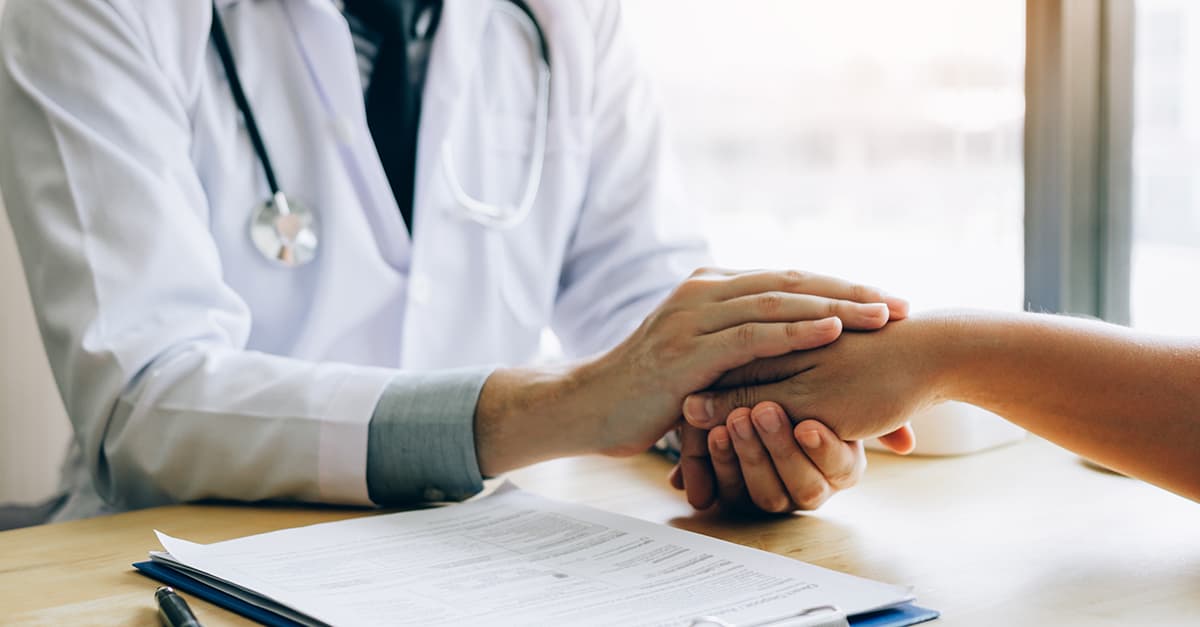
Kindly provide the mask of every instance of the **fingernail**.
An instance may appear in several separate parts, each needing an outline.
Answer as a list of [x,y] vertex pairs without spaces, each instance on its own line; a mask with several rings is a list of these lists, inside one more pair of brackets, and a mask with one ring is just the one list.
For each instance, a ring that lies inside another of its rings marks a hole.
[[836,317],[829,317],[818,320],[812,324],[819,330],[827,330],[840,326],[840,320]]
[[730,449],[730,440],[726,437],[714,437],[714,442],[715,446],[719,451],[726,452]]
[[782,426],[782,421],[777,411],[773,408],[769,408],[760,411],[751,417],[759,427],[769,433],[773,434],[778,432]]
[[821,443],[821,436],[819,432],[815,430],[805,430],[800,433],[800,438],[801,442],[806,449],[816,449],[820,447]]
[[698,425],[706,425],[711,421],[714,411],[712,398],[698,395],[691,395],[686,400],[684,404],[684,412],[691,422]]
[[752,439],[753,435],[753,428],[748,419],[744,418],[739,418],[730,422],[731,427],[738,437],[744,440]]

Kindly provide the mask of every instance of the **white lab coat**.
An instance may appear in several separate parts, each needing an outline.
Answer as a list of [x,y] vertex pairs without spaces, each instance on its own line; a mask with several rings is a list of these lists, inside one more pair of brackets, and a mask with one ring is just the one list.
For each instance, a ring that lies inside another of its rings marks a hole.
[[528,41],[509,20],[491,19],[491,0],[447,0],[431,56],[420,127],[413,241],[409,238],[369,135],[352,41],[343,17],[329,0],[218,0],[238,67],[284,190],[319,213],[321,245],[315,262],[291,271],[270,264],[253,249],[246,230],[250,211],[269,194],[210,38],[210,4],[205,0],[10,0],[0,36],[0,179],[51,363],[77,436],[74,516],[93,513],[101,496],[112,510],[208,497],[368,503],[365,476],[367,425],[381,392],[398,369],[439,369],[471,364],[516,364],[534,357],[542,328],[551,324],[572,356],[602,350],[624,337],[705,254],[693,209],[683,206],[668,168],[657,107],[621,28],[618,4],[599,0],[530,1],[549,40],[553,74],[548,153],[537,202],[528,221],[510,231],[491,230],[452,214],[439,148],[449,137],[466,191],[486,199],[517,199],[527,169],[535,96]]

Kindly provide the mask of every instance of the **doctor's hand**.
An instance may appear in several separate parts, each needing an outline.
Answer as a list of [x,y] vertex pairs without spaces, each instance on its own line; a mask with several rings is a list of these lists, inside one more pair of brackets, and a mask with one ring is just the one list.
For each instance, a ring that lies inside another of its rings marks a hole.
[[834,278],[800,272],[699,270],[681,284],[625,341],[607,353],[581,363],[554,368],[497,370],[485,383],[476,408],[476,447],[482,473],[494,474],[552,457],[599,452],[612,455],[630,455],[643,451],[680,421],[680,408],[687,395],[713,386],[725,373],[759,360],[823,346],[835,340],[844,329],[880,329],[897,310],[907,311],[907,304],[875,289]]

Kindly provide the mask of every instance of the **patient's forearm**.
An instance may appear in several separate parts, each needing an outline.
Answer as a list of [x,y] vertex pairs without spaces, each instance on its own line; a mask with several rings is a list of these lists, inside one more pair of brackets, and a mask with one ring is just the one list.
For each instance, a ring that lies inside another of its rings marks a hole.
[[1200,339],[1186,340],[1150,335],[1107,324],[1058,316],[1027,314],[970,313],[941,315],[945,342],[938,342],[948,365],[942,384],[943,395],[990,409],[1032,431],[1117,470],[1150,481],[1195,500],[1200,500]]

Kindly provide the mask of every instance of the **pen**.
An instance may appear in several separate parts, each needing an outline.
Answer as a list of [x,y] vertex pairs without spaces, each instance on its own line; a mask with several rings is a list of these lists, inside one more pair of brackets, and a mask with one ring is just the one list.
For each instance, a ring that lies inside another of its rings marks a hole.
[[156,590],[155,595],[159,608],[159,616],[162,624],[168,627],[203,627],[191,611],[185,600],[170,587],[162,586]]

